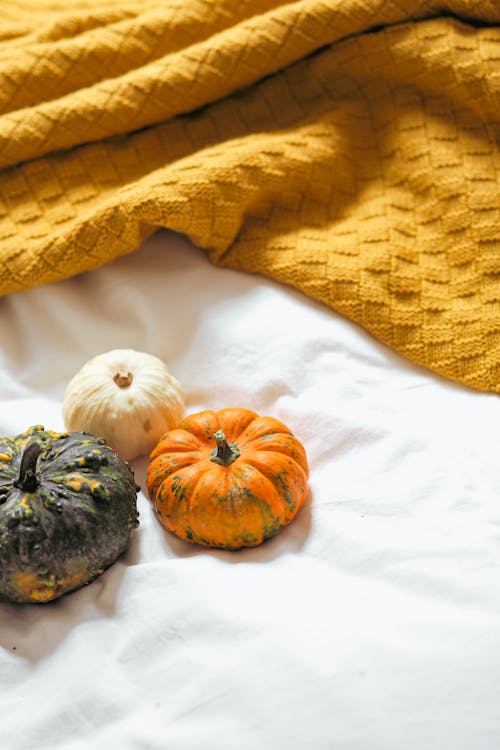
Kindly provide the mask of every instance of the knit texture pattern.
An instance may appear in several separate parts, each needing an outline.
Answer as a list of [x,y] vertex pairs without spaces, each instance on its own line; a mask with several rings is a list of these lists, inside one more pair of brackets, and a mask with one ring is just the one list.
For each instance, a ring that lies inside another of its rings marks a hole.
[[0,294],[70,277],[133,250],[159,226],[187,234],[216,264],[269,276],[331,306],[413,361],[477,389],[500,393],[500,1],[491,0],[182,0],[130,2],[119,0],[11,0],[0,4]]

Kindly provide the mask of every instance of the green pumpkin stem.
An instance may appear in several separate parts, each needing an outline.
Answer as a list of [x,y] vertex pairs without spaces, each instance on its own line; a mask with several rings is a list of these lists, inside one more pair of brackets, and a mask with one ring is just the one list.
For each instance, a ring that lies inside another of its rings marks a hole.
[[38,458],[43,449],[38,441],[31,441],[24,449],[21,459],[19,475],[14,484],[18,488],[26,492],[34,492],[38,485],[38,481],[36,475],[36,467]]
[[223,431],[219,430],[213,434],[217,444],[217,447],[212,452],[209,459],[221,465],[226,466],[230,465],[240,454],[240,452],[234,443],[228,443]]

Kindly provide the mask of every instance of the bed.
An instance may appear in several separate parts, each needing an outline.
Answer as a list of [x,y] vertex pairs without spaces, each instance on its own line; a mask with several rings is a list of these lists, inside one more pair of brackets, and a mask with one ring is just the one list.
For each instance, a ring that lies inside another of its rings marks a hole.
[[160,526],[146,487],[147,453],[132,461],[138,493],[139,524],[125,553],[91,583],[46,604],[0,603],[0,749],[13,750],[497,750],[500,746],[500,538],[499,483],[500,408],[499,95],[498,58],[500,11],[497,0],[169,0],[11,0],[0,4],[0,436],[15,436],[35,424],[63,431],[63,402],[69,379],[94,355],[125,347],[162,359],[186,391],[186,413],[242,406],[284,422],[304,445],[311,468],[307,501],[291,524],[258,547],[235,551],[207,549],[181,540]]
[[500,404],[497,396],[471,390],[410,363],[353,323],[297,291],[259,276],[211,266],[205,253],[182,236],[162,230],[137,251],[77,277],[6,296],[0,302],[1,431],[8,436],[35,424],[63,430],[62,403],[67,381],[93,355],[119,346],[150,352],[163,359],[185,388],[187,412],[243,405],[286,422],[305,445],[311,468],[309,499],[292,524],[258,548],[229,552],[192,546],[163,530],[153,513],[145,485],[146,456],[132,461],[139,492],[140,523],[126,555],[89,585],[46,605],[0,604],[1,750],[166,749],[373,750],[496,749],[500,740],[499,688],[500,642],[498,467]]

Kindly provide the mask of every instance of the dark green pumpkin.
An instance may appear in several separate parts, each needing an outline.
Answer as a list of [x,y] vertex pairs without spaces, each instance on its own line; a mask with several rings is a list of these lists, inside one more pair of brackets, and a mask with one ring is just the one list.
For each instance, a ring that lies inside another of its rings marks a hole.
[[0,439],[0,597],[15,602],[47,602],[89,582],[115,561],[127,548],[132,531],[138,524],[136,487],[132,470],[106,445],[104,440],[85,433],[58,433],[36,426],[15,437]]

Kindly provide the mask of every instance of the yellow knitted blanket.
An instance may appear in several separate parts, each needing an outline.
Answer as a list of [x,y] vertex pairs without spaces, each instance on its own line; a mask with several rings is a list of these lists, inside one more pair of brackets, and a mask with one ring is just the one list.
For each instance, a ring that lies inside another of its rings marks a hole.
[[159,226],[186,233],[216,264],[264,274],[297,288],[348,316],[410,359],[478,389],[500,392],[500,158],[500,0],[164,0],[8,0],[0,3],[0,294],[23,289],[91,269],[133,249]]

